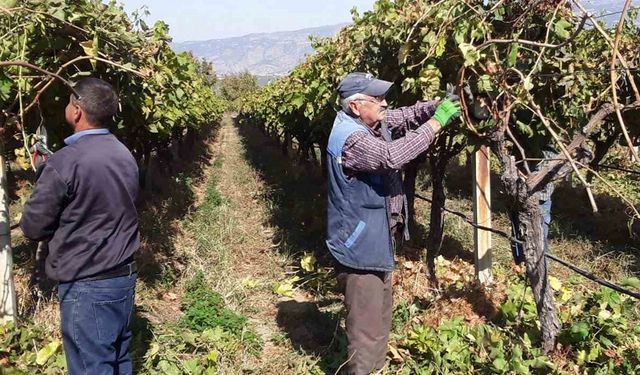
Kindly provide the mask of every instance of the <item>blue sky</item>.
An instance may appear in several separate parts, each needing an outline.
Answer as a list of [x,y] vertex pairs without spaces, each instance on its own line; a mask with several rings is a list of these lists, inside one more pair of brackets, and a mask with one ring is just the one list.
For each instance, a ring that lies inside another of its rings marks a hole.
[[151,14],[147,20],[151,23],[159,19],[168,23],[175,42],[213,39],[244,35],[250,33],[292,30],[347,22],[351,20],[350,9],[355,6],[361,11],[370,10],[373,6],[375,0],[213,0],[116,0],[124,5],[126,10],[130,12],[147,4]]
[[[150,24],[159,19],[163,20],[169,24],[175,42],[223,38],[261,32],[285,31],[347,22],[351,20],[350,9],[355,6],[362,12],[372,8],[376,0],[180,0],[116,0],[124,5],[126,10],[130,12],[146,4],[151,13],[147,20]],[[609,11],[620,11],[625,0],[583,0],[584,4],[591,9],[605,9]],[[640,5],[640,0],[632,0],[634,5]]]

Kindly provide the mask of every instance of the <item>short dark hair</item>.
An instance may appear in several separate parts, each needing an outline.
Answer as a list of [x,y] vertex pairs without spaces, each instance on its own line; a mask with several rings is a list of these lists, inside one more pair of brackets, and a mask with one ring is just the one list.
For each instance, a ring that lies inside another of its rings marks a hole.
[[78,105],[83,109],[88,121],[94,125],[104,127],[109,126],[118,110],[118,97],[113,87],[108,83],[98,78],[89,77],[80,80],[74,85],[74,89],[80,97],[78,98],[74,95],[71,96],[74,104]]

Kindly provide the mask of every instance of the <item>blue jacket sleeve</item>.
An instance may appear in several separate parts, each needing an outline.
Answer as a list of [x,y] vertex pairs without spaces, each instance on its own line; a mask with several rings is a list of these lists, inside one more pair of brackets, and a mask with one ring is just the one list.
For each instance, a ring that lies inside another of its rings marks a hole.
[[44,164],[39,172],[34,190],[30,198],[24,207],[20,224],[22,231],[27,238],[38,241],[47,240],[53,236],[59,224],[59,219],[68,195],[68,187],[56,170],[48,164]]

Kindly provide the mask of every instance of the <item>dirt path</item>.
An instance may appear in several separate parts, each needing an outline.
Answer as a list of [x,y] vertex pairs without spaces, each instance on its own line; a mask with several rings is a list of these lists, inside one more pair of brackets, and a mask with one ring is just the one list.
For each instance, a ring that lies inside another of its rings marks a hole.
[[[247,367],[262,374],[279,374],[292,373],[292,367],[313,359],[295,351],[278,323],[283,313],[282,306],[286,299],[273,294],[273,285],[286,276],[288,259],[277,251],[278,244],[274,239],[277,229],[270,225],[270,216],[263,197],[269,195],[269,188],[257,170],[252,167],[246,157],[245,145],[230,117],[226,117],[223,121],[216,152],[223,165],[215,169],[216,186],[224,198],[223,219],[222,224],[226,227],[221,231],[227,252],[229,256],[224,267],[227,272],[217,289],[235,295],[239,308],[249,319],[251,325],[264,340],[263,352],[257,357],[248,357]],[[306,298],[296,294],[293,299],[300,302]]]

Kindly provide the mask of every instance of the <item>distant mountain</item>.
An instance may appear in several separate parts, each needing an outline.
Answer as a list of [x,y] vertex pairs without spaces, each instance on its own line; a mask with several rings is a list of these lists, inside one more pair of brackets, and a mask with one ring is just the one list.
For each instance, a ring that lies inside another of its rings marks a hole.
[[287,74],[290,70],[302,61],[306,55],[313,52],[309,36],[322,37],[329,37],[338,33],[346,24],[334,25],[291,31],[251,34],[239,37],[201,41],[191,41],[173,44],[173,48],[177,51],[191,51],[197,56],[212,61],[218,74],[224,75],[236,73],[247,70],[251,73],[258,76],[279,76]]

